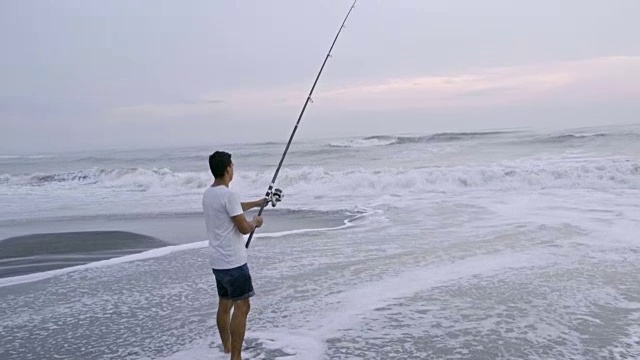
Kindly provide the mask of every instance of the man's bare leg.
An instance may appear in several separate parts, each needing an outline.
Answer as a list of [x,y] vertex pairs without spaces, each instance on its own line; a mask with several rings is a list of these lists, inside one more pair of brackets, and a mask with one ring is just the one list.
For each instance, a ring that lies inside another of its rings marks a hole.
[[245,334],[246,326],[246,321],[250,308],[250,302],[248,298],[247,299],[239,300],[233,303],[234,310],[231,319],[231,360],[241,360],[241,352]]
[[233,307],[233,303],[231,300],[219,298],[219,301],[217,315],[217,325],[220,335],[223,347],[225,353],[231,353],[231,335],[230,330],[231,314],[231,310]]

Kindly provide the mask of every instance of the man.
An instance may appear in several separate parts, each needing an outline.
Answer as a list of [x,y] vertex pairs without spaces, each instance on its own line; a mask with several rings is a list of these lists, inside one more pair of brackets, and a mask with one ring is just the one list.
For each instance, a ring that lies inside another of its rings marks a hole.
[[[234,168],[230,153],[217,151],[209,156],[209,166],[215,179],[212,185],[205,190],[203,197],[203,206],[209,242],[210,264],[215,277],[219,301],[217,315],[217,325],[225,353],[231,353],[230,360],[241,360],[241,350],[245,334],[247,316],[250,309],[250,299],[254,294],[251,277],[247,263],[247,253],[243,235],[248,234],[262,225],[263,221],[262,217],[256,216],[249,222],[243,213],[249,209],[262,206],[263,198],[252,202],[241,203],[238,196],[228,188],[233,179]],[[230,315],[233,308],[233,316]]]

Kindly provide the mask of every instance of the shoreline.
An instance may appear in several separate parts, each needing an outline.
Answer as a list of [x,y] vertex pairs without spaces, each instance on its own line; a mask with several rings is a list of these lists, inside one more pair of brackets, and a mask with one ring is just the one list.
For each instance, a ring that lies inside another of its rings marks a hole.
[[[34,234],[0,240],[0,249],[12,247],[13,252],[23,254],[31,249],[20,248],[21,245],[38,244],[43,246],[61,243],[68,249],[70,245],[82,245],[82,251],[61,251],[57,249],[51,253],[42,253],[16,257],[0,257],[0,287],[36,281],[74,271],[158,257],[181,251],[207,247],[206,234],[194,241],[182,242],[172,242],[142,234],[124,231],[106,231],[94,230],[87,231]],[[352,225],[351,221],[366,214],[352,215],[337,211],[331,218],[317,219],[313,222],[301,222],[296,224],[293,220],[282,217],[269,228],[264,225],[264,231],[255,234],[255,238],[273,238],[295,234],[343,229]],[[101,244],[100,250],[90,245]],[[42,271],[42,267],[51,266],[48,270]],[[101,237],[101,242],[91,241]],[[28,271],[29,267],[40,271]],[[181,224],[186,227],[189,221]],[[85,242],[81,239],[91,239]]]

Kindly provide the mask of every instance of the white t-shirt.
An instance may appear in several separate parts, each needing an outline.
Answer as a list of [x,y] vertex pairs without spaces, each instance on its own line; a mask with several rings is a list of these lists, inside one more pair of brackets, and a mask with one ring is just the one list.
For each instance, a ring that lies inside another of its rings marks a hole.
[[211,268],[216,269],[229,269],[244,265],[247,261],[247,253],[243,236],[236,227],[231,218],[238,215],[243,214],[241,202],[238,196],[232,191],[225,186],[211,186],[206,189],[203,196],[203,207],[209,243],[210,261]]

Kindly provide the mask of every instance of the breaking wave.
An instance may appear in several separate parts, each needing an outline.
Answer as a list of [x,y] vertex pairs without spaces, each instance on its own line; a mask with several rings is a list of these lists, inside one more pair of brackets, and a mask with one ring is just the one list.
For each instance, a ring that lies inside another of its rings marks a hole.
[[496,190],[507,189],[583,188],[604,189],[640,189],[640,165],[629,161],[611,160],[601,160],[588,162],[562,162],[558,163],[540,162],[519,162],[499,164],[470,166],[430,167],[415,169],[394,168],[374,170],[352,170],[335,172],[316,167],[281,172],[278,183],[286,189],[299,191],[301,193],[317,192],[321,188],[323,193],[330,193],[348,195],[370,194],[391,192],[395,193],[414,192],[447,191],[482,189]]
[[[620,188],[640,189],[640,165],[631,161],[617,158],[606,158],[595,160],[571,161],[519,161],[494,164],[440,167],[367,169],[329,170],[322,167],[305,167],[293,169],[283,168],[278,179],[278,185],[288,190],[305,194],[327,193],[348,195],[371,192],[412,190],[427,191],[444,191],[458,189],[488,188],[492,189],[519,188],[595,188],[599,189]],[[174,172],[168,169],[150,169],[132,168],[128,169],[92,169],[67,173],[22,175],[0,175],[0,184],[22,187],[52,187],[70,189],[98,187],[131,191],[147,191],[156,189],[166,193],[199,191],[212,183],[212,176],[205,172]],[[233,185],[244,191],[264,187],[269,181],[272,172],[237,171]]]
[[212,177],[206,173],[187,172],[183,173],[172,171],[168,169],[146,169],[140,168],[106,169],[94,168],[73,172],[46,174],[14,175],[0,175],[0,184],[32,186],[38,187],[56,185],[69,187],[74,186],[82,187],[93,186],[98,186],[110,188],[120,188],[143,191],[158,187],[177,187],[187,189],[200,189],[211,183]]

